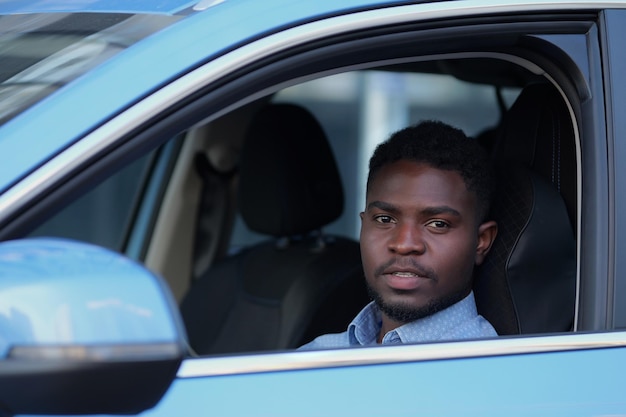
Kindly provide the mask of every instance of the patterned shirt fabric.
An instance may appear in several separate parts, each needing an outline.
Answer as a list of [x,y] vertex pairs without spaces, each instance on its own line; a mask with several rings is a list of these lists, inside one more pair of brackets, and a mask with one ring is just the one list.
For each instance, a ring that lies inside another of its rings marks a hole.
[[[453,305],[430,316],[403,325],[385,334],[382,341],[382,345],[388,345],[427,342],[485,338],[498,336],[496,332],[489,322],[477,313],[473,291],[467,297]],[[371,346],[377,344],[377,340],[382,324],[381,312],[372,301],[358,314],[348,327],[347,331],[342,333],[322,335],[298,349],[303,350],[328,349],[361,346]]]

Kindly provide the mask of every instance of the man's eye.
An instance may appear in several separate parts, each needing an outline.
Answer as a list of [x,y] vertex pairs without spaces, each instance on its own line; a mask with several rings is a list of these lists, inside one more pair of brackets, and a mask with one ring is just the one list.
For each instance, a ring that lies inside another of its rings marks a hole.
[[382,223],[391,223],[393,222],[393,218],[391,216],[385,215],[377,215],[379,216],[375,216],[374,220],[377,222]]
[[427,225],[429,227],[438,229],[447,228],[449,227],[448,223],[442,220],[432,220],[434,221],[430,221]]

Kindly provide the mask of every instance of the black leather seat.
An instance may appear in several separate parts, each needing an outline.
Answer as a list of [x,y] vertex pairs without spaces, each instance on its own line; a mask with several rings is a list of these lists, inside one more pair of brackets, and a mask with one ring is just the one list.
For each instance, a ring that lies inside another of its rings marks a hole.
[[215,265],[195,283],[181,303],[181,312],[186,325],[191,347],[199,354],[295,348],[322,333],[342,331],[367,300],[358,243],[351,239],[323,234],[320,229],[339,217],[343,209],[343,190],[336,164],[323,130],[310,113],[301,107],[288,104],[272,104],[261,109],[251,122],[241,157],[238,201],[242,218],[251,230],[268,235],[268,240],[227,258]]
[[573,228],[576,220],[577,198],[577,169],[575,135],[570,113],[560,93],[551,83],[537,83],[525,87],[505,116],[500,139],[495,145],[494,156],[497,160],[511,159],[519,162],[553,185],[565,202],[567,212]]
[[574,320],[576,289],[576,243],[574,230],[576,207],[576,178],[575,139],[569,111],[556,89],[551,84],[536,84],[525,88],[506,115],[493,149],[493,156],[496,166],[498,185],[492,212],[493,218],[499,223],[499,232],[491,251],[483,265],[476,270],[474,287],[479,313],[489,320],[500,335],[570,331]]

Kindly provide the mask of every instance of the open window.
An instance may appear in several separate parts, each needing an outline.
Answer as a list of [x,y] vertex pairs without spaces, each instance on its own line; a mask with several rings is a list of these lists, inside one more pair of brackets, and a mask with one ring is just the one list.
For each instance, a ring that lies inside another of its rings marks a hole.
[[[199,271],[181,302],[192,345],[199,353],[296,348],[319,334],[342,331],[367,301],[358,253],[359,213],[363,208],[367,162],[375,146],[396,130],[422,120],[437,119],[459,127],[487,147],[503,178],[496,205],[502,232],[489,263],[476,273],[479,278],[475,289],[481,313],[491,319],[501,335],[573,331],[576,293],[576,216],[577,186],[576,137],[571,115],[562,95],[550,81],[513,62],[490,58],[457,58],[453,57],[344,72],[291,85],[225,117],[241,116],[239,122],[230,125],[249,126],[246,134],[274,149],[267,136],[291,135],[292,146],[280,145],[297,162],[309,125],[289,126],[288,116],[267,115],[266,123],[278,125],[267,129],[254,116],[258,107],[297,105],[307,110],[320,123],[337,164],[344,203],[341,212],[330,220],[290,234],[267,225],[281,208],[273,206],[275,201],[288,201],[296,192],[287,188],[280,193],[274,187],[280,175],[301,179],[300,187],[311,187],[298,171],[316,168],[303,161],[277,174],[260,166],[278,166],[282,162],[246,140],[232,150],[245,156],[239,162],[255,165],[255,198],[247,197],[251,190],[232,194],[235,217],[231,219],[228,243],[208,268]],[[248,167],[237,165],[214,177],[232,182],[231,187],[247,184]],[[308,218],[325,209],[327,202],[308,211],[294,203],[293,210],[303,211]],[[265,188],[263,181],[271,183],[269,202],[258,195]],[[254,146],[256,162],[249,159],[243,146]],[[230,295],[208,303],[213,294],[223,292]],[[309,250],[313,254],[295,262],[302,251]],[[309,266],[322,261],[327,270]],[[242,203],[253,207],[259,218]],[[197,266],[203,261],[201,256],[195,260]],[[269,129],[265,135],[255,130]],[[223,281],[236,280],[225,287]],[[206,172],[219,172],[215,166]],[[333,260],[324,259],[323,251]],[[197,237],[215,235],[207,232]]]

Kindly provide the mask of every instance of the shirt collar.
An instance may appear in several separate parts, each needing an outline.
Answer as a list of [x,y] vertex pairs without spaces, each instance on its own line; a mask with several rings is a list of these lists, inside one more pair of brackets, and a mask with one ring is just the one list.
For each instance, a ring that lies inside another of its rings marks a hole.
[[[430,316],[408,323],[389,332],[383,337],[382,344],[392,344],[426,342],[444,339],[446,334],[470,318],[477,317],[477,313],[473,291],[468,296],[455,304]],[[359,345],[364,346],[376,344],[378,335],[382,325],[381,313],[375,303],[371,302],[358,314],[348,327],[349,342],[351,346]]]
[[349,342],[351,346],[355,346],[359,345],[364,346],[376,344],[378,335],[382,325],[382,317],[380,311],[373,301],[363,308],[350,324],[348,328],[348,332]]

